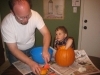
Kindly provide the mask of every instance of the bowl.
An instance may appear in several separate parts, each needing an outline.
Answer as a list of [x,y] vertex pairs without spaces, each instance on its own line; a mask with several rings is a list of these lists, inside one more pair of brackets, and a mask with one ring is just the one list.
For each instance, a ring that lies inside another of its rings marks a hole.
[[[34,47],[33,50],[32,48],[30,52],[32,59],[33,60],[39,64],[45,64],[45,62],[42,56],[42,53],[43,47]],[[53,52],[53,51],[50,47],[48,50],[50,54],[50,60],[51,60]]]

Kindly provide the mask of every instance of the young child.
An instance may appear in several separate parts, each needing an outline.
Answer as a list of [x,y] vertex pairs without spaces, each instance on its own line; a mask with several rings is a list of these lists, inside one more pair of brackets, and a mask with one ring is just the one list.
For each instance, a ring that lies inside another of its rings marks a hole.
[[72,37],[68,37],[68,33],[66,28],[64,26],[60,26],[58,27],[57,27],[55,31],[56,33],[55,39],[54,42],[54,49],[57,50],[58,50],[58,47],[61,46],[65,46],[65,47],[67,50],[70,46],[71,47],[74,49],[74,41]]

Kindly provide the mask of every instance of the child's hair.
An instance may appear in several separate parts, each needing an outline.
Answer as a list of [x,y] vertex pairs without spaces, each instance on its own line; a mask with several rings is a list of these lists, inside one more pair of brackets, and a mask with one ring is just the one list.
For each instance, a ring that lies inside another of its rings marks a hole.
[[63,26],[58,26],[60,27],[57,27],[55,31],[61,30],[66,34],[68,35],[68,33],[67,29]]

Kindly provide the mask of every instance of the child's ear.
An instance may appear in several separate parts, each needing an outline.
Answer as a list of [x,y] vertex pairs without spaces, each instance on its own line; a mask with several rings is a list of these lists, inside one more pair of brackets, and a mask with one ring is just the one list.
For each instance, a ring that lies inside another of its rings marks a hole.
[[65,34],[65,37],[67,37],[67,34]]

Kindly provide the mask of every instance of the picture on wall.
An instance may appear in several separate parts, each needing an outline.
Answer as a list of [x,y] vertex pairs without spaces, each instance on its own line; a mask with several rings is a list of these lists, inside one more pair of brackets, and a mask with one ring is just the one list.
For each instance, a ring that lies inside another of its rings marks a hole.
[[64,0],[43,0],[43,4],[44,14],[44,19],[64,19]]

